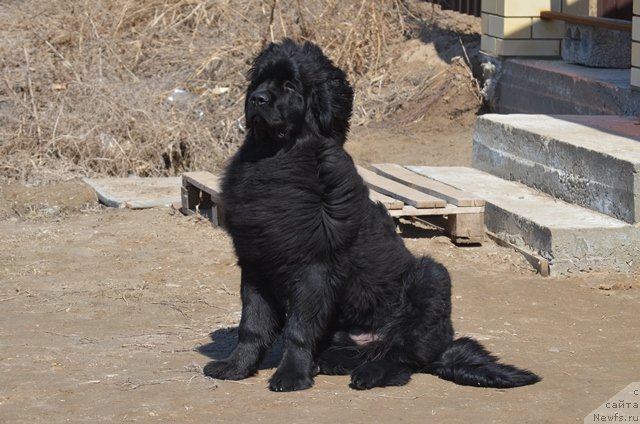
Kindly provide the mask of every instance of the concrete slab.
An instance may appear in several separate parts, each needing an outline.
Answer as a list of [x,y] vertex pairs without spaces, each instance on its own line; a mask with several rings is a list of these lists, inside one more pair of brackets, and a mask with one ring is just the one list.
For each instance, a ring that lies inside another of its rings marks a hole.
[[91,186],[96,192],[100,201],[104,204],[110,207],[140,209],[155,207],[165,207],[181,203],[181,189],[182,181],[181,177],[157,178],[144,178],[132,177],[130,178],[83,178],[84,182]]
[[595,210],[630,223],[640,222],[640,126],[637,118],[612,116],[586,116],[504,115],[488,114],[478,118],[473,138],[473,167],[508,180],[518,181],[569,202]]
[[582,271],[612,271],[630,273],[640,271],[640,229],[610,217],[551,197],[516,182],[507,181],[476,169],[461,167],[436,167],[410,166],[409,169],[485,199],[485,224],[487,229],[506,241],[539,254],[549,260],[551,276],[555,276]]
[[566,23],[565,36],[562,45],[562,57],[565,62],[574,63],[591,67],[618,68],[628,69],[631,65],[631,38],[628,32],[579,24]]
[[559,60],[547,60],[510,58],[500,59],[488,57],[487,62],[496,62],[497,75],[492,77],[492,89],[486,91],[490,94],[488,101],[493,112],[500,113],[557,114],[612,115],[640,116],[640,93],[631,89],[630,78],[630,69],[614,69],[592,68],[569,63]]

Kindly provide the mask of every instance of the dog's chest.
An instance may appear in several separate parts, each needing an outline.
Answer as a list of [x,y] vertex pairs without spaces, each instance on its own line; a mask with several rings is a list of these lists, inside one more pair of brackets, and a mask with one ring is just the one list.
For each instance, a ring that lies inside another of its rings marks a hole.
[[225,191],[224,196],[228,198],[231,207],[241,204],[244,210],[238,212],[242,215],[266,214],[271,220],[276,218],[275,212],[299,209],[299,213],[321,199],[322,193],[322,187],[317,175],[317,164],[312,158],[301,155],[290,155],[288,156],[271,158],[253,163],[244,163],[237,166]]
[[253,163],[243,163],[235,164],[229,169],[224,187],[223,196],[227,226],[234,240],[238,255],[252,259],[277,260],[277,256],[308,252],[318,240],[322,217],[322,206],[323,188],[317,174],[317,164],[312,156],[293,155],[271,158]]

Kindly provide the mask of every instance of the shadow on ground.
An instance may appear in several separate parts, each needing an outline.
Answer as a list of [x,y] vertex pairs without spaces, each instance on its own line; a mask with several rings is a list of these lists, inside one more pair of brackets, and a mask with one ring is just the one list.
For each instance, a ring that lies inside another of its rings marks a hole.
[[[238,341],[238,327],[229,327],[216,330],[209,334],[213,342],[201,346],[196,349],[200,354],[215,360],[224,360],[229,356],[235,347]],[[259,368],[260,369],[268,369],[277,367],[282,356],[282,343],[279,337],[268,351]]]

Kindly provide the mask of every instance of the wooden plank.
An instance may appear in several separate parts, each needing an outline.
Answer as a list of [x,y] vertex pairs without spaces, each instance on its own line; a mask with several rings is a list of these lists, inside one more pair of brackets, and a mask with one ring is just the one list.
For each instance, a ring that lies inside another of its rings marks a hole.
[[219,201],[221,191],[220,184],[220,179],[216,176],[208,172],[200,171],[195,172],[187,172],[182,175],[184,188],[191,185],[196,187],[202,191],[210,194],[214,202]]
[[485,201],[473,195],[438,181],[429,178],[412,171],[402,166],[395,164],[385,163],[387,164],[376,164],[372,165],[373,170],[377,173],[385,177],[401,183],[415,189],[446,200],[447,202],[456,206],[483,206]]
[[481,243],[484,239],[485,230],[484,219],[484,213],[478,213],[476,214],[461,214],[449,215],[447,219],[447,231],[455,243]]
[[213,205],[211,209],[211,216],[210,220],[214,226],[225,228],[225,223],[224,216],[222,208],[218,205]]
[[375,202],[379,202],[383,204],[387,209],[392,210],[396,210],[404,208],[404,203],[401,201],[385,195],[370,189],[369,194],[370,199]]
[[400,200],[409,205],[419,208],[442,208],[448,204],[444,199],[440,199],[409,187],[395,181],[383,177],[358,165],[357,169],[359,173],[363,178],[368,186],[381,193]]
[[609,29],[626,32],[632,32],[632,22],[618,21],[606,18],[602,18],[587,16],[582,16],[552,11],[542,11],[539,16],[543,19],[552,19],[561,20],[569,23],[589,26]]
[[214,226],[224,227],[224,219],[221,206],[221,196],[220,179],[214,175],[208,172],[189,172],[183,174],[183,183],[182,194],[183,206],[182,210],[186,214],[198,213],[210,219]]
[[393,217],[412,216],[450,215],[471,214],[479,214],[484,213],[484,207],[458,207],[450,204],[443,208],[427,208],[421,209],[406,205],[401,210],[388,210],[389,214]]
[[490,238],[494,240],[497,244],[504,247],[508,247],[513,249],[524,256],[525,258],[540,275],[547,278],[550,274],[550,266],[549,261],[545,258],[513,244],[499,237],[495,234],[489,231],[486,231]]
[[181,203],[183,208],[190,209],[194,210],[199,202],[200,200],[200,190],[192,185],[185,187],[184,185],[181,189]]

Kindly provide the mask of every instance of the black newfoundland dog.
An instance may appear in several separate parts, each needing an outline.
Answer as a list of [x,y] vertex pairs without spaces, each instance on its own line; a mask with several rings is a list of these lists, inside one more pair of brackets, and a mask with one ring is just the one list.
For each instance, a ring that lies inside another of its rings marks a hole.
[[290,391],[310,388],[315,374],[351,374],[351,388],[358,389],[407,384],[413,372],[425,372],[462,385],[503,388],[527,385],[539,381],[538,375],[498,362],[476,341],[469,338],[453,339],[450,296],[451,284],[447,270],[429,257],[415,258],[405,247],[383,205],[372,202],[350,156],[343,150],[352,109],[353,92],[343,73],[313,43],[299,44],[289,39],[270,45],[257,56],[251,70],[245,108],[248,133],[245,141],[228,166],[222,183],[224,215],[242,271],[241,284],[242,309],[238,345],[226,360],[209,362],[203,370],[208,377],[236,380],[254,375],[267,349],[281,333],[284,354],[268,385],[273,391]]

